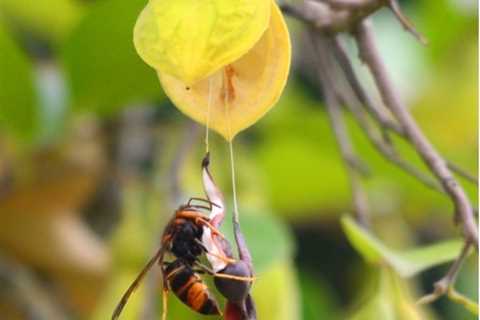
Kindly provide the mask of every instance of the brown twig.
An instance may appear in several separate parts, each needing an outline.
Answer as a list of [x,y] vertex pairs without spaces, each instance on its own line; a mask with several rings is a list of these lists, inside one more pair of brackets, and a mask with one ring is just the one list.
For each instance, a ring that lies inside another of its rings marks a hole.
[[462,221],[464,230],[464,235],[468,242],[477,244],[478,240],[478,235],[477,228],[470,202],[461,186],[457,182],[443,159],[437,152],[420,129],[414,119],[406,108],[395,90],[383,61],[381,58],[376,45],[372,28],[368,21],[363,21],[359,25],[354,34],[357,44],[360,56],[369,69],[373,77],[384,103],[390,110],[402,127],[406,135],[419,155],[437,178],[451,199],[455,207],[455,215],[457,219]]
[[[407,173],[415,178],[428,187],[439,192],[443,193],[443,188],[431,177],[401,157],[392,144],[384,140],[384,135],[379,135],[377,131],[371,126],[362,107],[358,100],[347,97],[346,91],[342,90],[337,93],[350,111],[364,133],[375,148],[389,161]],[[345,77],[353,79],[348,83],[353,84],[352,88],[360,99],[364,101],[365,105],[369,104],[372,111],[377,112],[377,107],[374,106],[370,98],[365,93],[359,84],[357,79],[353,73],[348,76],[346,72],[353,72],[353,69],[350,69],[346,66],[351,66],[347,55],[338,38],[336,37],[331,40],[331,47],[340,65],[345,66],[341,69],[345,72]],[[355,91],[355,83],[357,89]]]
[[367,6],[373,2],[374,1],[366,0],[317,0],[315,1],[321,2],[327,4],[332,8],[334,9],[353,10],[358,10],[363,8]]
[[457,276],[464,262],[468,256],[471,246],[470,242],[466,242],[461,252],[457,258],[450,267],[447,273],[443,278],[439,280],[434,283],[434,291],[430,294],[424,296],[418,300],[417,304],[427,304],[433,302],[442,296],[448,293],[451,288],[452,290]]
[[[319,67],[319,74],[332,127],[338,141],[343,158],[348,160],[348,155],[353,153],[339,109],[339,101],[345,103],[366,135],[378,150],[388,159],[405,169],[405,165],[398,163],[398,157],[387,132],[393,132],[408,142],[422,159],[438,182],[434,182],[421,172],[405,170],[428,185],[447,194],[455,205],[455,221],[462,221],[465,240],[464,248],[445,276],[435,283],[435,292],[424,297],[420,302],[430,302],[447,293],[451,299],[464,305],[468,308],[478,312],[478,305],[454,291],[454,282],[471,246],[478,248],[478,234],[472,206],[464,191],[455,179],[453,173],[478,186],[478,179],[454,164],[442,158],[430,143],[398,96],[381,57],[376,47],[374,36],[366,17],[374,11],[362,11],[362,5],[369,1],[335,0],[317,0],[317,7],[313,7],[310,1],[304,1],[303,6],[287,7],[286,13],[294,12],[294,16],[308,24],[313,43],[326,34],[334,35],[332,48],[316,48]],[[387,110],[375,104],[363,88],[354,71],[350,59],[336,37],[339,31],[348,31],[354,35],[361,58],[368,67]],[[358,100],[352,98],[344,91],[338,90],[329,74],[332,61],[325,61],[325,53],[333,49],[334,59],[343,71],[346,81]],[[385,5],[389,7],[406,30],[423,42],[424,38],[415,29],[401,11],[396,0],[383,0],[382,5],[373,9],[376,10]],[[351,178],[354,198],[359,189],[357,183],[358,177],[354,167],[346,160],[348,174]],[[361,107],[365,109],[379,127],[382,134],[381,139],[371,126]],[[328,10],[332,10],[332,17],[323,17]],[[336,24],[332,21],[341,22]]]
[[[374,119],[376,121],[381,125],[382,129],[391,131],[409,143],[411,143],[402,127],[385,111],[383,110],[383,106],[378,106],[370,97],[366,92],[357,77],[349,57],[337,36],[335,36],[333,45],[332,47],[340,67],[343,71],[348,82],[362,105]],[[447,160],[447,165],[449,169],[460,177],[478,186],[478,179],[457,165]],[[429,178],[422,179],[428,182],[425,184],[429,185],[433,183]],[[443,191],[437,183],[434,189],[441,191]]]
[[317,69],[318,78],[322,86],[328,115],[336,139],[338,144],[340,153],[345,165],[351,188],[352,194],[352,200],[358,222],[364,226],[369,226],[368,211],[368,205],[366,193],[362,186],[361,178],[363,174],[354,163],[361,163],[356,155],[348,134],[347,128],[344,121],[340,106],[335,93],[335,82],[333,79],[333,72],[330,71],[331,65],[328,55],[328,50],[325,50],[324,40],[321,35],[315,34],[311,29],[309,32],[314,50],[316,54],[318,64]]
[[[333,11],[331,12],[339,12],[350,19],[349,23],[342,23],[346,26],[351,26],[355,19],[353,19],[356,12],[357,18],[364,19],[370,14],[384,6],[387,6],[392,12],[405,30],[413,35],[417,40],[423,44],[427,43],[426,37],[419,33],[411,22],[403,13],[399,5],[397,0],[385,0],[381,1],[369,0],[317,0],[315,1],[325,5]],[[316,21],[321,19],[310,19]],[[341,30],[336,29],[337,32]]]
[[[292,4],[286,3],[280,4],[283,12],[317,29],[322,32],[330,32],[333,30],[337,33],[343,31],[350,31],[357,22],[379,9],[385,5],[385,0],[381,1],[373,1],[367,0],[363,1],[341,0],[317,0],[318,4],[311,4],[315,1],[306,1],[302,4]],[[340,65],[343,69],[347,78],[361,102],[374,119],[380,123],[383,129],[388,129],[411,143],[403,128],[389,115],[368,96],[356,76],[348,56],[337,55]],[[407,25],[409,31],[418,36],[419,34],[402,14],[397,2],[391,0],[387,0],[389,8],[393,11],[402,25]],[[467,181],[473,183],[478,187],[478,179],[448,160],[447,165],[450,170]],[[361,13],[352,14],[338,13],[337,10],[344,11],[347,9],[350,11],[358,11]],[[339,16],[339,18],[332,18],[332,16]],[[317,21],[323,21],[321,24]],[[356,17],[354,20],[352,16]]]
[[412,34],[417,40],[423,44],[427,44],[427,40],[426,39],[423,35],[418,32],[411,22],[403,13],[399,5],[397,0],[387,0],[388,4],[388,6],[394,14],[405,30]]
[[323,32],[337,33],[350,30],[355,24],[384,6],[384,0],[365,0],[354,10],[346,10],[342,8],[336,8],[328,3],[321,2],[313,0],[306,0],[294,4],[286,3],[279,4],[283,12],[296,18]]
[[451,171],[455,173],[460,177],[464,178],[467,181],[472,183],[478,187],[478,178],[465,171],[464,169],[460,167],[456,164],[448,160],[446,160],[446,163],[448,167]]

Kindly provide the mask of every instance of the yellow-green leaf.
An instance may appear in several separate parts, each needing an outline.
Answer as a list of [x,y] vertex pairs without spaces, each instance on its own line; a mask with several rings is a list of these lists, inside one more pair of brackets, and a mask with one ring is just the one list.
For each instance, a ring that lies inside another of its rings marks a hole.
[[244,56],[238,60],[228,65],[209,77],[191,86],[163,72],[159,72],[159,77],[166,94],[180,110],[188,116],[203,124],[209,123],[209,127],[215,130],[228,140],[232,140],[237,133],[253,124],[272,108],[280,96],[286,83],[289,71],[291,51],[289,36],[283,17],[277,5],[272,3],[272,14],[269,27],[257,44]]
[[134,31],[134,43],[139,54],[146,63],[156,69],[179,79],[188,84],[192,84],[206,77],[219,69],[243,56],[260,38],[265,31],[269,23],[272,0],[212,0],[208,1],[188,0],[151,0],[139,16]]
[[358,225],[352,218],[346,216],[341,219],[342,226],[352,246],[369,262],[375,264],[385,264],[393,268],[397,273],[403,277],[410,277],[430,268],[447,262],[455,259],[460,252],[463,244],[463,240],[449,240],[426,246],[400,251],[389,248],[369,232]]

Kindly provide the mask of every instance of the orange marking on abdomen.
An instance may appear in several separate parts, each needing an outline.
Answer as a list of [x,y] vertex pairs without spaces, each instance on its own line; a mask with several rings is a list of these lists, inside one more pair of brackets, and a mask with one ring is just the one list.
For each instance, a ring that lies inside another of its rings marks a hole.
[[192,276],[182,287],[177,290],[176,294],[179,296],[180,296],[186,291],[184,290],[188,290],[194,283],[198,281],[198,278],[194,276]]
[[197,311],[201,310],[201,309],[208,298],[208,296],[206,292],[207,288],[206,285],[200,282],[196,282],[189,288],[188,293],[188,305],[192,307],[192,309],[196,310]]

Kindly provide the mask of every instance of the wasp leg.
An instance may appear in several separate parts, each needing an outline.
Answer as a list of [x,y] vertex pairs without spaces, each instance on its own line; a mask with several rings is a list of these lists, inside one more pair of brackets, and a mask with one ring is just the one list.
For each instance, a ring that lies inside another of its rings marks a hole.
[[[170,278],[185,268],[186,267],[182,265],[174,269],[167,274],[166,274],[164,270],[162,270],[163,287],[162,292],[162,320],[166,320],[167,318],[168,304],[168,295],[169,291],[167,283]],[[172,263],[167,262],[163,262],[163,265],[168,265]]]
[[183,265],[173,270],[166,275],[165,280],[169,280],[171,277],[184,269],[185,269],[185,265],[184,267]]
[[199,218],[195,218],[195,223],[200,223],[206,226],[210,229],[211,229],[213,235],[215,235],[219,236],[224,239],[225,239],[225,236],[216,228],[212,225],[211,226],[210,222],[201,217],[197,217]]
[[218,278],[222,278],[234,280],[246,282],[254,282],[256,279],[256,277],[249,277],[237,276],[220,273],[214,273],[213,276]]
[[231,264],[236,262],[236,260],[231,258],[229,258],[225,256],[218,255],[214,253],[206,251],[206,254],[217,258],[227,263],[227,264]]
[[162,292],[162,320],[166,320],[167,319],[168,303],[168,295],[169,291],[167,287],[165,286],[164,285]]
[[228,279],[246,282],[252,282],[256,280],[256,277],[250,277],[238,276],[220,273],[217,273],[212,270],[207,266],[197,261],[194,263],[200,268],[206,272],[206,273],[215,277]]
[[225,239],[225,236],[215,227],[209,222],[209,218],[205,216],[201,213],[192,211],[182,211],[177,213],[177,217],[182,218],[190,219],[194,219],[196,224],[202,224],[210,229],[214,235],[217,235],[224,239]]
[[[204,252],[208,255],[210,255],[219,259],[223,261],[228,264],[235,263],[236,261],[236,260],[223,255],[219,255],[209,251],[208,250],[199,239],[195,239],[195,240],[201,247]],[[218,248],[218,245],[215,241],[215,244]]]
[[198,268],[199,269],[195,268],[192,268],[192,271],[197,274],[206,274],[206,271],[202,269]]

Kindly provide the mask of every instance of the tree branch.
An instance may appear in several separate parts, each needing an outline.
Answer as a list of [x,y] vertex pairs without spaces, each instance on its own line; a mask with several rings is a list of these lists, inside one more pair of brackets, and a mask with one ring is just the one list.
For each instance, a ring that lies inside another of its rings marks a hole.
[[473,211],[470,203],[464,191],[452,175],[446,163],[443,159],[437,152],[420,129],[396,92],[383,62],[378,51],[371,26],[368,21],[362,21],[358,26],[354,34],[357,44],[360,56],[369,69],[377,86],[383,101],[395,117],[402,127],[406,135],[419,155],[437,178],[451,199],[455,207],[455,213],[456,221],[461,220],[463,224],[464,234],[468,242],[475,243],[477,246],[478,238],[477,227],[473,215]]
[[415,28],[408,18],[402,12],[397,0],[387,0],[388,4],[388,6],[394,14],[398,20],[407,32],[411,33],[417,40],[423,44],[426,44],[427,42],[426,38],[415,29]]
[[453,263],[447,273],[443,278],[439,280],[434,283],[434,289],[433,293],[426,295],[419,299],[418,304],[427,304],[433,302],[442,296],[448,293],[453,287],[457,276],[463,264],[468,256],[471,247],[471,243],[466,242],[462,250],[457,258]]
[[373,2],[370,0],[316,0],[316,1],[327,4],[332,8],[334,9],[353,10],[360,10],[370,5]]
[[[340,101],[346,105],[372,144],[389,160],[427,185],[445,193],[449,196],[455,208],[455,222],[462,221],[465,240],[464,248],[445,276],[434,284],[435,292],[422,298],[420,302],[430,302],[447,293],[451,299],[478,313],[478,305],[454,291],[454,282],[471,246],[478,248],[478,233],[472,207],[464,191],[455,179],[452,172],[478,186],[478,180],[451,162],[444,160],[430,143],[400,99],[391,81],[385,66],[376,47],[374,36],[370,26],[365,18],[374,11],[385,5],[389,7],[406,30],[410,32],[423,42],[424,38],[414,28],[410,22],[402,13],[396,0],[383,0],[380,6],[371,11],[362,10],[362,6],[371,1],[365,0],[317,0],[316,4],[308,0],[297,6],[287,5],[283,7],[285,13],[291,14],[310,26],[309,33],[316,51],[318,73],[323,89],[329,118],[350,178],[354,202],[359,220],[365,219],[367,209],[355,201],[362,198],[363,191],[360,186],[358,173],[348,160],[353,153],[353,148],[347,134],[339,106]],[[355,73],[350,60],[336,34],[341,31],[349,31],[354,35],[361,58],[367,66],[374,80],[385,107],[376,105],[363,88]],[[388,132],[395,133],[411,145],[427,166],[437,181],[435,181],[399,157],[389,138]],[[338,64],[348,84],[348,92],[339,89],[335,82],[334,61]],[[364,110],[371,116],[381,131],[381,137],[370,124]],[[326,34],[333,36],[331,45],[321,44]],[[350,89],[356,97],[349,96]]]
[[[351,62],[338,36],[335,36],[332,48],[333,49],[339,65],[343,71],[348,82],[362,105],[375,120],[381,125],[382,129],[392,131],[409,143],[411,143],[402,127],[388,114],[383,110],[383,106],[378,106],[365,91],[357,77]],[[468,173],[457,165],[447,160],[447,165],[450,170],[466,180],[478,186],[478,180],[472,175]],[[432,179],[428,177],[418,179],[431,188],[432,183]],[[435,190],[443,192],[443,189],[437,184],[433,182]]]
[[[358,124],[374,147],[388,160],[405,172],[418,180],[426,186],[436,191],[443,193],[443,189],[441,185],[431,177],[420,170],[406,160],[401,157],[392,144],[387,142],[383,137],[378,135],[377,131],[371,126],[363,110],[363,107],[358,100],[348,97],[344,89],[336,93],[353,115]],[[349,83],[359,98],[364,101],[364,105],[369,105],[371,112],[378,113],[378,108],[374,106],[373,102],[363,90],[354,74],[348,57],[337,36],[331,40],[333,51],[347,78]]]
[[[321,32],[334,33],[338,33],[344,31],[351,31],[357,23],[382,7],[386,6],[394,13],[396,17],[405,29],[413,34],[422,43],[427,42],[422,35],[418,33],[408,19],[403,14],[396,0],[306,0],[301,3],[297,4],[284,3],[280,5],[284,13],[293,17],[317,29]],[[349,81],[361,102],[367,110],[384,128],[392,131],[409,142],[410,142],[402,127],[388,115],[368,97],[358,80],[354,72],[348,57],[346,59],[339,55],[340,64],[344,70]],[[448,160],[447,167],[453,172],[467,181],[473,183],[478,186],[478,179]]]
[[296,4],[284,3],[280,4],[280,7],[284,13],[292,16],[324,32],[336,33],[350,30],[357,23],[379,9],[385,6],[384,0],[364,0],[356,6],[355,10],[347,9],[337,5],[336,7],[332,5],[330,1],[325,1],[305,0]]
[[448,160],[446,160],[446,164],[451,171],[455,173],[460,177],[461,177],[477,186],[478,188],[478,179],[474,176],[467,172],[462,168]]

